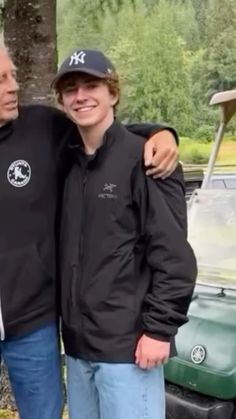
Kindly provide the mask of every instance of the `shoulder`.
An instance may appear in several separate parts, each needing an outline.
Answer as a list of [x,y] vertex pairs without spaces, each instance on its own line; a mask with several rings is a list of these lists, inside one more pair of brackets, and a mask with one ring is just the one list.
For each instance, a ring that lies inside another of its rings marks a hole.
[[180,194],[185,201],[185,186],[182,166],[179,162],[176,168],[173,172],[172,172],[170,176],[169,176],[163,180],[158,178],[156,181],[157,184],[160,189],[167,192],[168,191],[175,193],[176,193],[177,196],[180,196]]
[[64,113],[58,109],[54,107],[45,105],[34,104],[32,105],[24,106],[20,106],[19,109],[19,115],[21,119],[24,118],[32,118],[39,121],[42,120],[46,120],[54,122],[56,121],[62,123],[70,125],[73,123],[64,115]]
[[129,131],[124,125],[119,122],[116,122],[116,128],[117,140],[122,148],[126,152],[128,157],[132,157],[137,159],[138,161],[141,156],[143,156],[144,142],[145,142],[144,138],[140,136]]
[[161,179],[156,179],[155,182],[157,188],[163,196],[172,215],[178,223],[180,227],[186,234],[187,230],[187,209],[185,197],[185,189],[182,165],[178,163],[178,165],[174,172],[168,177],[163,180]]
[[78,135],[78,132],[74,123],[70,120],[59,110],[55,108],[50,106],[40,105],[31,105],[27,106],[23,106],[19,108],[19,117],[17,121],[17,128],[24,132],[33,133],[35,138],[39,138],[41,142],[50,142],[54,148],[59,150],[63,150],[71,137]]

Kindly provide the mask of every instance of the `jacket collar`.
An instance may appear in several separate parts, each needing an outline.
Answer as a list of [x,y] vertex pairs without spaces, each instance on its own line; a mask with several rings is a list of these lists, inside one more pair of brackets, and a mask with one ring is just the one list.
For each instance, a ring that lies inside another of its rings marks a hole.
[[9,122],[0,127],[0,142],[6,139],[6,138],[12,134],[14,126],[14,122],[12,121],[10,122]]
[[119,121],[115,119],[110,127],[105,132],[103,137],[102,144],[96,151],[92,157],[88,159],[84,151],[84,145],[81,137],[79,133],[77,137],[72,139],[68,146],[70,153],[72,153],[72,157],[77,161],[80,160],[86,160],[88,165],[91,166],[96,162],[102,158],[104,154],[107,150],[113,143],[116,137],[117,133],[122,126],[122,125]]

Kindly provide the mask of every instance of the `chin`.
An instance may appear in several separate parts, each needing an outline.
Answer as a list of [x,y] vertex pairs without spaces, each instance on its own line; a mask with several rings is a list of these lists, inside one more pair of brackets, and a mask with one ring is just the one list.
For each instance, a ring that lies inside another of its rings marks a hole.
[[14,111],[10,112],[5,115],[4,116],[5,121],[6,123],[14,120],[17,119],[19,114],[18,109],[17,109]]
[[94,126],[94,121],[82,119],[78,118],[79,119],[74,119],[75,123],[79,126],[83,128],[88,128],[92,126]]

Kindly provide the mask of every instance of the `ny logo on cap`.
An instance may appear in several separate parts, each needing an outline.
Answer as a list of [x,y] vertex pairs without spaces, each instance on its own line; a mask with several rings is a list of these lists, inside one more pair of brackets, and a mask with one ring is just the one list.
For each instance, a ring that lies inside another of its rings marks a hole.
[[74,65],[72,64],[78,65],[80,63],[84,64],[84,59],[86,55],[87,54],[82,51],[78,52],[75,52],[71,55],[70,60],[69,66]]

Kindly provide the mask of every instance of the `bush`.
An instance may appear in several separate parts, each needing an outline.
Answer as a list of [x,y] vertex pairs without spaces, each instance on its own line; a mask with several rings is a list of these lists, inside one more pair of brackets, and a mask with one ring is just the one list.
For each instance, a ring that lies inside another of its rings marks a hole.
[[181,138],[180,143],[180,159],[183,163],[196,164],[204,164],[208,162],[209,155],[211,147],[210,143],[206,144],[199,142],[195,140],[191,140],[187,138]]
[[231,135],[227,135],[227,133],[224,137],[224,141],[230,141],[235,142],[236,141],[236,137]]
[[203,151],[196,149],[192,149],[189,157],[191,161],[188,163],[199,164],[204,164],[208,162],[208,153],[206,153]]
[[207,143],[212,141],[214,137],[214,129],[212,126],[206,125],[201,125],[196,131],[194,136],[203,142],[207,142]]

